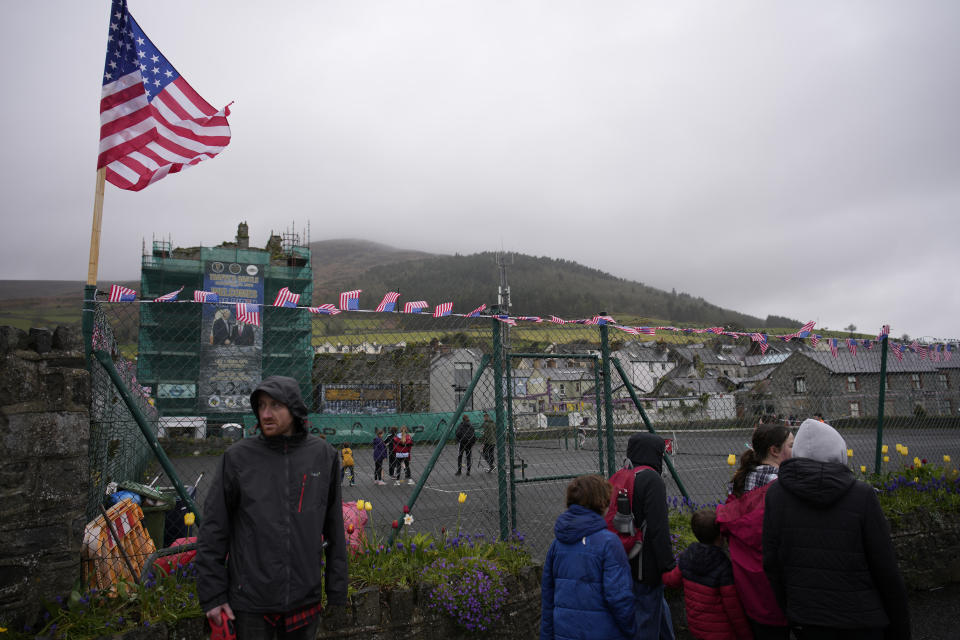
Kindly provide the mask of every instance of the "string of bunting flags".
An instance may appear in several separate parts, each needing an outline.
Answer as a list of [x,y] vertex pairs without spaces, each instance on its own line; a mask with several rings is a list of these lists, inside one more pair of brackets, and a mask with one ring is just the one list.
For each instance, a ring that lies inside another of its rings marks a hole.
[[[621,325],[610,315],[596,315],[590,318],[569,320],[553,315],[544,318],[539,316],[511,316],[504,314],[483,314],[487,309],[486,304],[482,304],[468,314],[453,314],[453,302],[447,302],[436,305],[432,312],[428,312],[429,304],[423,300],[404,303],[402,314],[432,313],[433,318],[446,317],[493,318],[509,326],[517,326],[519,322],[592,325],[607,325],[631,335],[645,335],[654,336],[659,332],[670,332],[688,334],[700,334],[709,333],[738,339],[747,338],[758,344],[761,354],[765,354],[772,338],[784,341],[809,339],[812,346],[816,347],[825,338],[833,357],[839,357],[840,348],[844,345],[851,355],[856,355],[859,349],[869,350],[886,339],[890,349],[898,360],[903,360],[905,350],[916,353],[923,359],[934,361],[949,361],[960,345],[953,343],[920,343],[916,340],[906,344],[889,339],[890,327],[884,324],[876,339],[826,338],[813,332],[815,321],[810,321],[792,333],[780,335],[769,335],[764,333],[730,331],[722,327],[697,328],[666,326],[633,326]],[[283,287],[277,294],[273,307],[304,308],[315,314],[336,315],[344,311],[354,311],[362,313],[395,312],[400,293],[388,292],[374,311],[359,309],[360,289],[340,293],[338,305],[328,304],[304,307],[299,306],[300,294],[291,292],[288,287]],[[250,303],[236,303],[236,314],[239,321],[260,326],[259,306],[269,306]],[[137,291],[118,285],[112,285],[108,297],[108,302],[131,302],[137,299]],[[219,296],[213,292],[194,290],[193,303],[220,303]],[[177,297],[184,290],[181,288],[153,299],[154,303],[180,302]]]

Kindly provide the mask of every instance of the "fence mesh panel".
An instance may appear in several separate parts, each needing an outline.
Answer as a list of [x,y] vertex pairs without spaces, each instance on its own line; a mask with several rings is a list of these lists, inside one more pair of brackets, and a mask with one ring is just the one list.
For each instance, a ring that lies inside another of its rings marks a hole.
[[[516,326],[485,317],[352,311],[331,315],[295,308],[261,307],[260,326],[243,323],[232,304],[144,303],[99,304],[93,346],[107,348],[148,423],[168,453],[179,480],[195,493],[200,511],[220,453],[235,438],[256,436],[256,421],[249,409],[249,394],[263,376],[278,374],[297,378],[309,410],[310,429],[338,448],[349,445],[355,461],[353,479],[347,472],[342,489],[344,501],[368,500],[373,531],[386,538],[410,505],[414,531],[460,530],[493,538],[514,529],[524,534],[535,554],[546,550],[570,478],[583,473],[609,474],[623,464],[628,436],[649,425],[668,441],[677,478],[665,473],[670,500],[687,495],[696,503],[714,503],[725,498],[729,480],[761,416],[796,426],[818,414],[838,429],[847,441],[853,471],[873,473],[879,449],[881,473],[921,459],[942,464],[943,456],[959,455],[960,359],[947,359],[947,352],[904,349],[899,358],[892,347],[886,359],[884,402],[880,403],[881,343],[858,336],[852,348],[845,338],[782,340],[770,334],[765,341],[696,329],[660,328],[655,335],[634,335],[613,325],[565,324],[516,319]],[[91,463],[91,519],[108,482],[128,480],[169,488],[176,482],[158,465],[145,438],[103,371],[95,362]],[[383,466],[383,484],[376,483],[372,442],[380,429],[385,438],[406,427],[415,442],[407,463]],[[477,441],[462,452],[454,428],[467,415]],[[484,438],[485,411],[496,426]],[[878,443],[878,411],[885,414]]]

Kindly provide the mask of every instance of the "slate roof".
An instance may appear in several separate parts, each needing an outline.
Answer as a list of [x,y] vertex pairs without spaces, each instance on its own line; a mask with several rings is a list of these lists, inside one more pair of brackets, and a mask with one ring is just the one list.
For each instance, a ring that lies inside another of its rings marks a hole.
[[[879,348],[869,350],[860,349],[855,356],[841,350],[840,357],[835,357],[828,351],[804,352],[797,352],[790,357],[804,357],[812,360],[835,374],[875,373],[879,375],[881,355]],[[916,354],[909,352],[905,352],[902,362],[891,353],[887,356],[887,374],[908,373],[936,372],[938,367],[928,359],[922,359]]]

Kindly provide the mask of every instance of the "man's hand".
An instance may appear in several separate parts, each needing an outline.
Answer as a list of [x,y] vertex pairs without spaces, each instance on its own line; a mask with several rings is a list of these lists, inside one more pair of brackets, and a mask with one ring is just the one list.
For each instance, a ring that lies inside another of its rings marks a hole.
[[206,612],[207,617],[211,623],[219,625],[221,623],[222,615],[225,615],[228,620],[234,620],[235,616],[229,604],[230,603],[224,603]]

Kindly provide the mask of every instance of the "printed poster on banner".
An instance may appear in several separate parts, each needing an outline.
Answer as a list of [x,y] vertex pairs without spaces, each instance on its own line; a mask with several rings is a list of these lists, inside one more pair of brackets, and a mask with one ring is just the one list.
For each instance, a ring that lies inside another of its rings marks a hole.
[[198,411],[206,413],[244,413],[250,410],[249,396],[261,379],[263,333],[261,327],[238,321],[235,311],[237,303],[263,304],[264,286],[262,265],[222,261],[207,261],[204,265],[204,290],[218,294],[219,302],[215,304],[203,304],[201,328],[201,346],[200,373],[197,394]]

